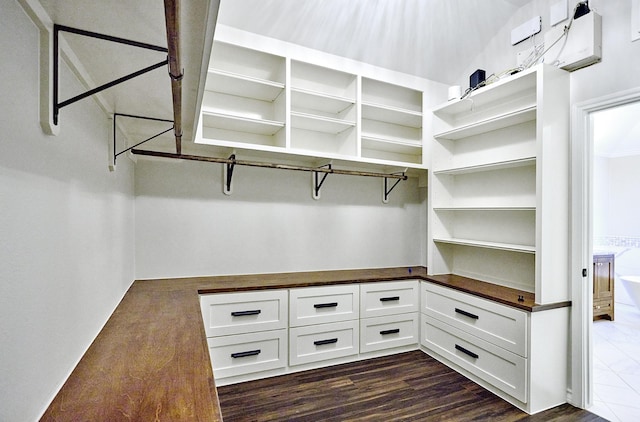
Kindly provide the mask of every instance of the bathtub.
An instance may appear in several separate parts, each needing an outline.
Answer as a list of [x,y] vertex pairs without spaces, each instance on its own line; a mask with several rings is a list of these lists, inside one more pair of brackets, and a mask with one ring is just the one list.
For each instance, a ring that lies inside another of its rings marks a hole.
[[629,297],[640,311],[640,276],[620,276],[620,279],[624,287],[627,292]]

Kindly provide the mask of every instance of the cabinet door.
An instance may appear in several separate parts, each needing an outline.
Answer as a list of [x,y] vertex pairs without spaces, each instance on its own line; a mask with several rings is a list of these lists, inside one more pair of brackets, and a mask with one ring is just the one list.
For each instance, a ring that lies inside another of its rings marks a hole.
[[614,273],[613,260],[611,257],[594,257],[594,268],[593,296],[594,300],[600,299],[611,298],[613,294]]

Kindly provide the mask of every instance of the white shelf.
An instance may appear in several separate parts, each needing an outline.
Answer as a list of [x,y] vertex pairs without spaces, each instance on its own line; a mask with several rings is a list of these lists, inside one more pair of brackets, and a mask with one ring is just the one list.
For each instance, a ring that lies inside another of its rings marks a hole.
[[489,106],[504,100],[508,101],[526,91],[535,91],[537,79],[536,79],[538,67],[534,67],[518,74],[516,74],[484,87],[480,88],[472,93],[464,99],[452,101],[434,109],[432,112],[438,116],[452,116],[463,113],[468,113],[474,110]]
[[433,135],[437,139],[457,140],[484,133],[513,126],[522,123],[535,120],[536,116],[536,106],[531,106],[520,110],[503,114],[489,119],[460,127],[441,133]]
[[512,244],[506,243],[490,242],[466,239],[448,238],[434,238],[433,241],[437,243],[444,243],[448,244],[466,246],[482,248],[493,249],[516,252],[535,254],[535,246]]
[[362,114],[364,119],[369,119],[414,128],[422,128],[422,113],[417,111],[409,110],[391,106],[363,101],[362,104]]
[[257,78],[216,69],[209,69],[205,86],[205,90],[243,97],[256,99],[264,101],[273,101],[284,91],[284,84],[282,83]]
[[219,113],[207,112],[202,113],[204,127],[209,127],[237,132],[243,132],[262,135],[273,135],[279,131],[284,127],[284,122],[256,119]]
[[346,121],[344,120],[319,116],[311,114],[291,111],[292,127],[317,132],[333,134],[337,134],[351,128],[355,127],[355,122]]
[[337,115],[355,104],[355,99],[331,95],[319,92],[291,87],[291,94],[292,108],[297,109],[316,110]]
[[420,142],[375,137],[366,135],[361,136],[362,146],[365,149],[370,149],[405,154],[421,154],[422,146]]
[[463,206],[458,207],[433,207],[433,210],[437,212],[444,211],[444,212],[453,211],[514,211],[534,212],[537,209],[535,207],[521,206],[497,206],[479,207]]
[[433,171],[434,175],[438,175],[442,174],[447,175],[454,175],[500,170],[521,167],[532,166],[536,164],[536,157],[527,157],[527,158],[482,164],[478,165],[454,168],[435,170]]

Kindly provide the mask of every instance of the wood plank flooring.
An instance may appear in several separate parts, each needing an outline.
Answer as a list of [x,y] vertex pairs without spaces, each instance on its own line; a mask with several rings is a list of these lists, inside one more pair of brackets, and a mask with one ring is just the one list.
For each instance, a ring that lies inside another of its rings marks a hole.
[[553,421],[607,421],[584,410],[565,405],[531,416],[523,412],[420,351],[414,351],[401,354],[314,370],[261,380],[220,387],[218,393],[224,422],[249,421],[526,421],[532,422]]

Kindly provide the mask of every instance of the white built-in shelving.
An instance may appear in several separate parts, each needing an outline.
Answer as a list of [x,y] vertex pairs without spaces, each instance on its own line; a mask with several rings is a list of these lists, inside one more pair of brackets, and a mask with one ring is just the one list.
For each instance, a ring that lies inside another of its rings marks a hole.
[[543,64],[479,89],[464,99],[452,101],[433,109],[432,170],[430,181],[430,249],[428,267],[431,274],[455,274],[533,292],[538,303],[566,300],[568,296],[566,273],[568,206],[566,199],[568,184],[568,78],[566,72]]
[[342,66],[342,61],[329,60],[323,65],[310,61],[308,54],[296,54],[296,49],[288,45],[252,37],[256,42],[222,36],[214,41],[206,83],[196,143],[256,152],[289,154],[290,157],[307,157],[354,162],[359,166],[370,165],[387,169],[426,169],[423,144],[424,112],[424,83],[406,83],[419,80],[414,77],[405,80],[389,77],[373,78],[368,72],[360,73],[357,66]]

